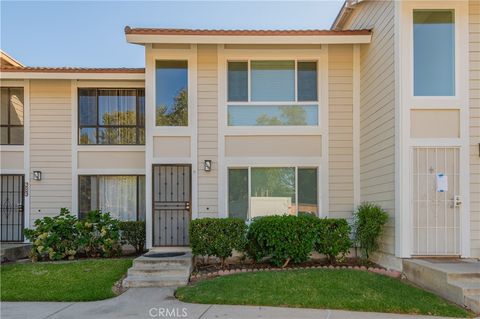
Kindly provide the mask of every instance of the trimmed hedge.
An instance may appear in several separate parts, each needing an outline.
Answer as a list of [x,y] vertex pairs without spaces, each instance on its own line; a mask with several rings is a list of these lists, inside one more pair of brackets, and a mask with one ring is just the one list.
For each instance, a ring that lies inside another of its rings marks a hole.
[[245,235],[247,227],[245,223],[242,219],[234,218],[203,218],[194,220],[191,222],[189,231],[190,237],[190,244],[193,256],[214,256],[220,258],[223,266],[225,263],[226,258],[231,257],[234,249],[238,251],[243,251],[245,246]]
[[254,219],[249,227],[247,235],[247,255],[256,261],[259,261],[266,257],[269,257],[269,261],[276,266],[281,266],[285,267],[289,262],[298,263],[306,261],[309,257],[314,248],[317,236],[318,218],[307,215],[296,216],[286,215],[284,216],[267,216]]
[[122,244],[128,244],[134,247],[137,254],[144,252],[145,243],[146,239],[146,226],[144,221],[120,221],[119,226],[121,232],[121,236]]
[[330,263],[335,263],[338,257],[343,258],[348,254],[352,243],[350,239],[351,228],[345,219],[320,219],[318,222],[318,235],[315,247],[316,251],[327,256]]

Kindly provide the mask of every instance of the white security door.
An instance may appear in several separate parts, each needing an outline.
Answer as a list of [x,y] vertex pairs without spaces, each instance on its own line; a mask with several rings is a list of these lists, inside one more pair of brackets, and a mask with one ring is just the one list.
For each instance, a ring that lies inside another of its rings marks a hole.
[[459,176],[460,169],[459,164],[459,148],[453,147],[418,147],[413,149],[412,185],[413,237],[413,254],[419,256],[445,255],[444,256],[460,255],[460,226],[461,200],[459,192],[460,181]]

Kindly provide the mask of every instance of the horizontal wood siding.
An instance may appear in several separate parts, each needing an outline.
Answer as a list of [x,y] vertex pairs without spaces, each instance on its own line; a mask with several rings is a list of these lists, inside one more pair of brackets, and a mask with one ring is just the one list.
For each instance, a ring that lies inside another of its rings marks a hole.
[[374,29],[371,44],[361,46],[360,129],[360,170],[361,200],[374,202],[379,204],[389,212],[390,218],[383,236],[381,240],[380,251],[387,254],[394,255],[394,239],[395,177],[395,81],[394,58],[394,1],[366,1],[359,3],[345,28],[358,29]]
[[[198,45],[197,50],[197,62],[198,66],[197,87],[198,129],[197,145],[198,151],[198,207],[199,217],[218,216],[218,100],[217,49],[217,45]],[[212,170],[209,172],[204,172],[204,160],[212,160]]]
[[353,45],[329,45],[329,155],[329,216],[333,218],[351,218],[354,206],[353,185]]
[[71,136],[72,132],[71,121],[72,112],[71,101],[71,82],[67,80],[32,80],[30,86],[30,121],[31,125],[30,138],[30,171],[42,171],[42,181],[30,180],[30,215],[31,225],[37,219],[46,216],[53,216],[59,213],[61,207],[71,208],[72,200],[71,192],[72,178],[72,145]]
[[479,152],[480,134],[480,2],[471,0],[469,3],[469,57],[470,69],[469,73],[470,83],[470,141],[471,145],[470,150],[470,192],[471,232],[471,251],[472,257],[480,257],[480,156]]

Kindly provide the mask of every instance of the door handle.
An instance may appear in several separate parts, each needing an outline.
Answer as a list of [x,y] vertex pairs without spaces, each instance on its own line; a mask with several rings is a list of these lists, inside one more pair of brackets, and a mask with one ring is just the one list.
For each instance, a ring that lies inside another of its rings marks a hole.
[[24,205],[23,204],[19,204],[18,203],[17,208],[19,212],[23,212],[24,210]]
[[462,197],[458,195],[455,195],[454,198],[454,206],[457,207],[461,206],[462,204]]
[[185,210],[190,210],[190,202],[185,202]]

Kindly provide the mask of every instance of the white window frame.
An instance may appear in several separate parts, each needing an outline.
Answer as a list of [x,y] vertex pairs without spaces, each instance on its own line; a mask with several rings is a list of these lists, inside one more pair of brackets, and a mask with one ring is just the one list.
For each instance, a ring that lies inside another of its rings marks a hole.
[[[147,65],[152,66],[147,70],[150,84],[146,90],[149,88],[153,91],[152,97],[153,113],[145,111],[147,117],[153,117],[153,130],[152,134],[156,136],[191,136],[195,133],[196,127],[197,99],[196,95],[197,87],[197,66],[196,47],[192,47],[189,49],[150,49],[151,54],[147,58]],[[157,126],[156,121],[156,62],[161,60],[170,61],[187,61],[188,67],[187,66],[188,78],[187,86],[188,94],[188,126]]]
[[[405,19],[405,36],[402,47],[406,50],[403,58],[409,67],[405,70],[405,79],[408,79],[408,83],[405,83],[405,88],[407,88],[406,97],[411,108],[424,108],[437,109],[444,108],[446,109],[458,106],[465,98],[464,88],[468,83],[468,78],[467,71],[468,60],[463,59],[468,49],[463,46],[464,43],[468,43],[468,21],[461,18],[468,16],[468,11],[466,5],[461,1],[458,2],[451,1],[447,2],[408,2],[403,5],[403,12]],[[454,63],[455,68],[454,81],[454,96],[414,96],[414,53],[413,10],[454,10],[454,48],[455,52]]]
[[[325,135],[328,128],[328,123],[324,123],[328,116],[328,73],[327,46],[323,46],[318,49],[280,50],[258,49],[232,49],[222,48],[219,57],[219,129],[227,135]],[[312,126],[289,126],[285,125],[273,126],[228,126],[228,105],[311,105],[318,104],[318,125]],[[258,60],[278,61],[281,60],[291,60],[295,61],[295,101],[288,101],[282,102],[274,101],[270,102],[260,101],[262,102],[251,101],[250,76],[250,61],[256,61]],[[234,62],[236,61],[248,61],[248,97],[249,101],[245,102],[238,101],[228,102],[228,62]],[[312,62],[317,61],[317,101],[297,101],[297,62]]]
[[225,177],[226,183],[225,187],[226,191],[226,208],[225,217],[230,217],[229,210],[229,201],[228,197],[229,191],[229,175],[228,173],[230,169],[248,169],[248,203],[247,220],[251,219],[251,176],[251,172],[252,168],[295,168],[295,207],[296,211],[295,216],[298,216],[298,169],[317,169],[317,208],[318,212],[316,216],[321,217],[324,215],[322,211],[321,198],[321,169],[320,165],[302,165],[280,164],[252,164],[250,165],[231,165],[226,167],[226,179]]

